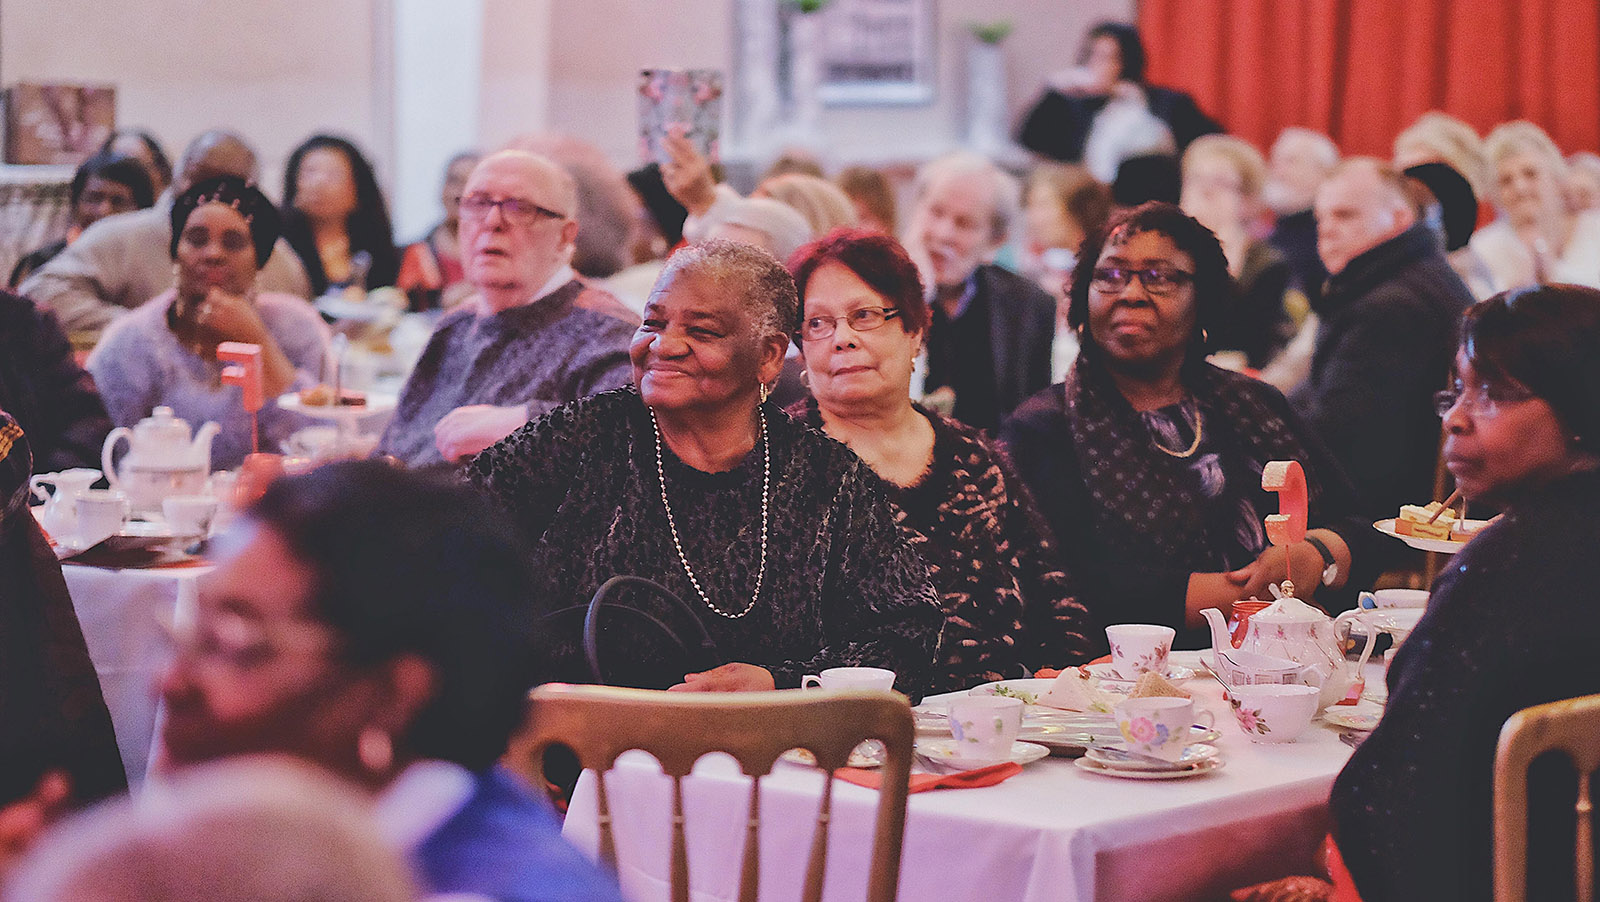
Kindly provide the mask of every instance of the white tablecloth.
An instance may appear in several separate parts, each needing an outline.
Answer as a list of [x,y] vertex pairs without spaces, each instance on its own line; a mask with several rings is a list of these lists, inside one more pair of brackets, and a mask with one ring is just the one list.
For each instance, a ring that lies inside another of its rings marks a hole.
[[166,660],[166,645],[161,624],[169,623],[179,604],[193,606],[196,601],[196,581],[209,567],[141,570],[112,570],[66,563],[62,569],[111,717],[120,752],[131,786],[141,783],[145,776],[156,733],[158,710],[155,682]]
[[[1085,773],[1067,759],[1047,758],[997,787],[917,793],[909,799],[900,899],[988,902],[1069,902],[1224,898],[1227,889],[1306,870],[1327,828],[1326,800],[1333,780],[1352,750],[1318,720],[1296,743],[1279,745],[1253,744],[1238,730],[1215,682],[1199,676],[1186,685],[1216,717],[1226,767],[1209,775],[1174,781],[1136,781]],[[728,756],[707,756],[684,786],[691,872],[696,901],[735,899],[748,783]],[[633,902],[667,898],[670,784],[649,756],[633,751],[606,778],[616,825],[623,888]],[[820,772],[782,763],[762,784],[762,899],[785,900],[798,898],[821,781]],[[841,782],[836,785],[826,899],[859,899],[864,889],[876,792]],[[593,774],[583,774],[566,821],[566,835],[592,854],[597,844]],[[1381,679],[1381,670],[1369,666],[1370,678]]]

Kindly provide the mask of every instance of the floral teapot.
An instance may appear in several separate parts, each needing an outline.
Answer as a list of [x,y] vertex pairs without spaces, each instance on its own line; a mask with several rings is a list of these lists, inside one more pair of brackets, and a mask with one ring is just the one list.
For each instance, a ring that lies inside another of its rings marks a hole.
[[[1301,681],[1320,687],[1319,705],[1324,707],[1343,701],[1360,679],[1372,642],[1365,643],[1359,662],[1352,663],[1343,656],[1343,641],[1360,615],[1359,611],[1346,612],[1335,618],[1292,595],[1293,585],[1285,580],[1285,595],[1266,608],[1250,616],[1247,632],[1238,648],[1249,655],[1294,662],[1300,666],[1298,676]],[[1220,652],[1232,646],[1221,612],[1212,608],[1204,613],[1212,627],[1214,647]]]
[[[210,470],[211,442],[221,429],[215,422],[207,422],[192,437],[189,423],[175,416],[171,407],[157,406],[149,416],[132,428],[119,427],[109,432],[102,450],[103,470],[112,488],[125,491],[134,513],[160,512],[163,499],[170,496],[204,494]],[[126,439],[130,448],[123,457],[119,468],[113,468],[113,451],[118,441]]]

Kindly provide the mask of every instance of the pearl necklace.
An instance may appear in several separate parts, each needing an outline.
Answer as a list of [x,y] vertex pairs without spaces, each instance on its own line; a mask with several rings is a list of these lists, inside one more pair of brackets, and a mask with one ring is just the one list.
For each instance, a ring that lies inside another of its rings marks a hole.
[[770,444],[764,411],[758,408],[762,435],[763,459],[763,476],[761,510],[761,529],[758,574],[750,603],[738,613],[730,614],[716,607],[703,590],[683,550],[671,509],[665,484],[661,434],[652,409],[651,416],[655,447],[655,460],[662,501],[664,506],[673,543],[680,562],[691,584],[702,601],[712,612],[729,619],[740,619],[747,615],[758,601],[764,577],[768,540],[768,516],[770,477]]

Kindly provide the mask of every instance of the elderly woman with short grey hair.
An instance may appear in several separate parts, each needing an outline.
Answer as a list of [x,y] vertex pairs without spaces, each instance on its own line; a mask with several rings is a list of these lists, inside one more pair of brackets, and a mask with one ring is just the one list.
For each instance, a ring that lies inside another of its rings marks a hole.
[[677,653],[652,630],[630,630],[641,618],[609,620],[604,637],[607,682],[694,691],[796,688],[803,675],[831,666],[868,665],[896,671],[896,688],[915,698],[926,685],[942,618],[922,562],[898,532],[883,485],[870,468],[842,445],[793,422],[766,397],[799,320],[794,281],[775,258],[752,246],[714,240],[681,250],[670,259],[651,294],[630,350],[635,385],[560,406],[479,455],[465,468],[468,479],[506,507],[535,541],[533,555],[543,583],[530,599],[549,620],[543,678],[590,682],[577,624],[596,589],[615,576],[645,577],[684,600],[691,616],[630,584],[618,598],[669,627],[674,621],[700,644],[699,657]]

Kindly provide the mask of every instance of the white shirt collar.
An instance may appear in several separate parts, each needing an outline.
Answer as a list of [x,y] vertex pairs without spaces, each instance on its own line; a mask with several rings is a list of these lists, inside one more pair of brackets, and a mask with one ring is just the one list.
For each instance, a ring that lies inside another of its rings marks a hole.
[[382,835],[395,848],[408,851],[414,849],[441,826],[465,804],[475,790],[472,773],[454,762],[426,760],[411,764],[377,796],[373,814]]
[[538,291],[530,303],[536,302],[551,294],[569,282],[576,278],[576,273],[570,265],[564,263]]

